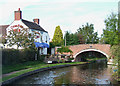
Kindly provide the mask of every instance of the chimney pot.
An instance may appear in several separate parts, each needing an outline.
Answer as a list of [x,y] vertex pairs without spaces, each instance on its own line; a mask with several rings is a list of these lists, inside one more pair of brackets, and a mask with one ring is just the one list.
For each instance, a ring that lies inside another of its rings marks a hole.
[[33,22],[39,24],[39,19],[37,18],[32,20],[35,21]]
[[18,8],[18,11],[20,11],[20,8]]

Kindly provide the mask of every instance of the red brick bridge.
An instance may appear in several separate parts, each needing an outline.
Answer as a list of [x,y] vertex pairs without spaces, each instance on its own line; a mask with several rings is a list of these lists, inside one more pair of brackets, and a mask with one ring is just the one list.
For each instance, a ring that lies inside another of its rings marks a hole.
[[110,55],[110,45],[108,44],[79,44],[81,45],[77,45],[69,46],[69,47],[73,52],[73,57],[75,58],[82,53],[91,51],[100,53],[107,57],[108,59]]

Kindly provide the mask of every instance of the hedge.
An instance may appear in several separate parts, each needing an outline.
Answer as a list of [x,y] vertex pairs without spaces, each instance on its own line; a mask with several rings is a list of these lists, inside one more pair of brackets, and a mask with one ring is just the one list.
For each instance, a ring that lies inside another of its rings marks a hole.
[[2,52],[2,64],[5,65],[13,64],[20,63],[28,61],[33,61],[35,58],[35,53],[37,53],[33,50],[29,49],[20,50],[12,49],[3,49]]

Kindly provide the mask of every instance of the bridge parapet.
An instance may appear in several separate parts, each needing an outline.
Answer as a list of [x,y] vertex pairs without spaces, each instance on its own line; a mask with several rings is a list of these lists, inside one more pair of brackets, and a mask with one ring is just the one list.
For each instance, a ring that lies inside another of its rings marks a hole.
[[104,53],[109,57],[110,55],[110,45],[108,44],[79,44],[81,45],[77,45],[69,46],[69,47],[73,52],[73,56],[77,56],[75,55],[81,52],[81,51],[90,50],[90,49],[93,50],[100,51]]

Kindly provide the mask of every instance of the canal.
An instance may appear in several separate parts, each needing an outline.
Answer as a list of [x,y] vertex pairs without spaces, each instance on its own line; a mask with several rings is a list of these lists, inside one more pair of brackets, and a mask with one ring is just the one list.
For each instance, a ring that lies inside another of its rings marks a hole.
[[42,72],[32,75],[28,76],[17,81],[13,82],[13,84],[54,84],[52,85],[59,84],[112,84],[110,83],[114,84],[118,84],[117,83],[112,77],[112,73],[111,69],[112,67],[111,65],[107,65],[107,63],[103,61],[101,62],[99,62],[82,65],[76,66],[65,67],[65,68],[54,69]]

